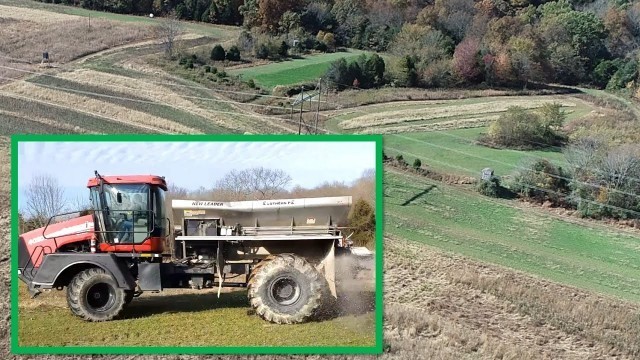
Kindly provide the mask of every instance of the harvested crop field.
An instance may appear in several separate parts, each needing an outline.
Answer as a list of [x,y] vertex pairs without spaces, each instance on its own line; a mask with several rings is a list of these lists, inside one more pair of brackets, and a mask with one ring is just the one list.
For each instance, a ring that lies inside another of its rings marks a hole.
[[0,4],[0,25],[4,34],[0,40],[0,75],[0,84],[5,83],[11,78],[17,78],[25,76],[20,70],[36,70],[40,68],[43,52],[48,52],[51,64],[63,64],[85,55],[116,46],[131,43],[152,37],[153,33],[151,27],[138,24],[129,24],[100,19],[92,19],[90,27],[87,19],[79,16],[56,13],[30,8],[4,5]]
[[[560,103],[568,113],[572,113],[588,111],[589,106],[584,102],[574,98],[563,96],[530,96],[526,97],[510,96],[477,99],[451,100],[446,101],[436,100],[381,104],[362,107],[356,110],[348,109],[342,114],[338,111],[334,112],[335,119],[328,120],[344,131],[363,133],[393,133],[414,131],[422,126],[427,130],[432,126],[441,122],[449,124],[446,128],[461,128],[486,126],[486,117],[498,115],[505,112],[509,107],[516,106],[531,110],[536,109],[547,103]],[[456,122],[460,123],[457,127]]]

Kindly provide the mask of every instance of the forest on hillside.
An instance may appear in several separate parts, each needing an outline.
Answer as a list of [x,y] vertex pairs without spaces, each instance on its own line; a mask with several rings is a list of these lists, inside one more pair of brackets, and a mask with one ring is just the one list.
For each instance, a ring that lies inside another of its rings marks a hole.
[[585,84],[611,89],[635,89],[638,76],[638,46],[640,42],[640,3],[629,0],[561,0],[557,1],[527,0],[332,0],[325,1],[269,0],[110,0],[43,0],[97,10],[122,13],[167,15],[172,12],[181,19],[244,26],[250,33],[299,40],[300,46],[330,51],[335,47],[348,47],[389,53],[398,57],[395,66],[396,72],[406,75],[399,78],[400,85],[411,86],[436,87],[484,83],[490,86],[526,85],[531,82],[559,83],[568,85]]

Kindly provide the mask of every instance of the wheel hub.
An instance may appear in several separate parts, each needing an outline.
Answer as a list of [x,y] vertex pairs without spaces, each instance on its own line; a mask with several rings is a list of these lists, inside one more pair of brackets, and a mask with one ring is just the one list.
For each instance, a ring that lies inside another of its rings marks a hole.
[[103,311],[107,310],[114,304],[115,300],[115,292],[113,288],[107,284],[103,283],[98,283],[89,288],[87,292],[87,302],[89,306],[95,311]]
[[282,277],[277,279],[272,283],[271,288],[270,295],[274,301],[281,305],[290,305],[295,303],[300,297],[300,286],[292,278],[286,277]]

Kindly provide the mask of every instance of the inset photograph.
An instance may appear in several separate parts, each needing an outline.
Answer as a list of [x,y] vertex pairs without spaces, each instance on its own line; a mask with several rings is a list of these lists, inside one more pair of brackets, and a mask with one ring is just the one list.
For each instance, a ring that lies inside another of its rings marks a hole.
[[285,136],[141,136],[45,135],[13,137],[13,166],[12,350],[16,353],[325,353],[329,354],[378,353],[382,350],[381,225],[381,140],[379,136],[333,136],[309,137]]

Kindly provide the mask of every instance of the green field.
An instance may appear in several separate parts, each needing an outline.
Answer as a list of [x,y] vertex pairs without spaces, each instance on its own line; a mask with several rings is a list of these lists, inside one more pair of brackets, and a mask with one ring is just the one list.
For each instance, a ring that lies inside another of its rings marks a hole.
[[562,220],[542,211],[517,207],[517,203],[484,197],[472,191],[466,191],[416,176],[385,172],[385,230],[390,234],[406,239],[424,243],[449,251],[465,255],[478,260],[507,266],[562,283],[615,296],[640,303],[640,237],[598,224],[576,223]]
[[490,148],[474,143],[487,128],[455,129],[454,130],[385,135],[384,140],[386,151],[390,157],[401,153],[410,165],[416,157],[420,158],[423,164],[442,172],[478,177],[483,168],[488,167],[492,168],[498,176],[509,175],[523,166],[523,161],[529,158],[545,158],[561,165],[565,164],[564,155],[560,152],[551,150],[523,151]]
[[257,66],[233,70],[229,70],[228,73],[234,75],[241,75],[244,80],[253,79],[257,85],[267,88],[272,88],[277,85],[288,85],[308,81],[313,81],[322,76],[328,68],[330,63],[343,57],[348,59],[356,57],[365,52],[359,50],[351,49],[347,52],[340,52],[307,56],[302,59],[297,59],[289,60]]
[[100,346],[374,346],[374,316],[372,312],[361,315],[350,315],[324,321],[284,326],[271,324],[248,312],[248,304],[245,291],[222,293],[219,300],[213,291],[165,295],[144,295],[135,300],[125,309],[121,319],[99,323],[85,322],[72,315],[66,306],[65,292],[52,291],[32,300],[21,282],[19,306],[19,340],[21,346],[68,346],[77,345]]

